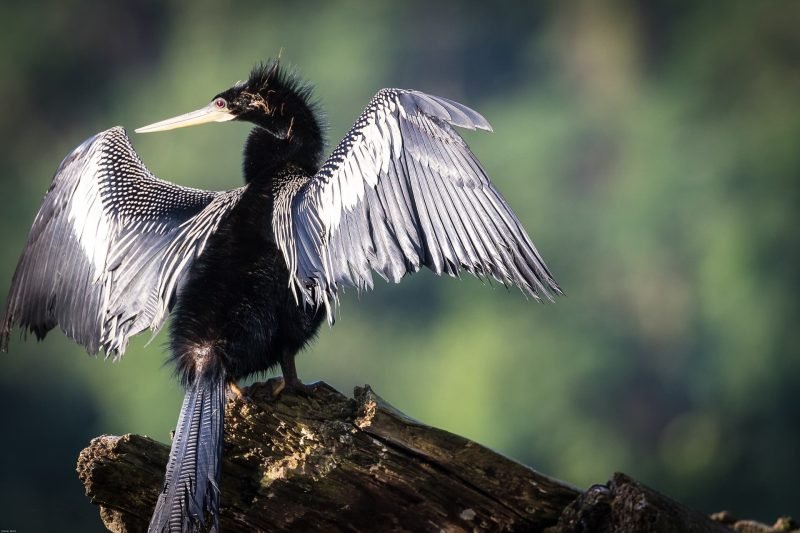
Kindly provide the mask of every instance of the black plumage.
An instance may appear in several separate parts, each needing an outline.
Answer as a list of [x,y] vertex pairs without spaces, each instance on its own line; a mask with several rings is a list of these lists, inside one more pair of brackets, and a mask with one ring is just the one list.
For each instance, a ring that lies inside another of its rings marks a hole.
[[186,391],[162,491],[150,527],[152,531],[183,531],[201,528],[207,511],[216,525],[225,389],[237,380],[280,365],[287,387],[307,390],[297,377],[293,357],[311,340],[326,316],[333,322],[340,287],[372,288],[372,271],[394,282],[424,266],[439,274],[457,275],[462,270],[518,287],[535,298],[561,293],[527,234],[454,127],[491,130],[480,114],[456,102],[414,91],[384,88],[375,96],[349,132],[324,163],[322,125],[308,88],[274,62],[255,68],[248,79],[217,95],[205,108],[137,130],[147,132],[216,121],[240,120],[254,124],[244,151],[244,186],[230,191],[212,192],[182,187],[157,179],[142,165],[122,127],[113,128],[88,139],[61,163],[37,216],[16,271],[0,328],[0,347],[6,349],[11,329],[17,325],[41,338],[56,325],[93,354],[101,350],[108,356],[121,357],[131,336],[147,329],[157,330],[171,311],[171,349],[173,362]]

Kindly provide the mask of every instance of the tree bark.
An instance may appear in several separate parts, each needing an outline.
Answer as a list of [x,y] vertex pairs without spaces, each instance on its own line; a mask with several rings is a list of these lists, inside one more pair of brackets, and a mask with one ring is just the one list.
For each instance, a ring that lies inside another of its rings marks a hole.
[[[355,399],[349,399],[323,383],[310,398],[289,393],[273,398],[271,384],[256,384],[245,390],[245,397],[227,400],[220,522],[222,531],[546,531],[550,533],[605,531],[694,531],[703,532],[732,531],[726,525],[694,512],[618,473],[607,485],[596,485],[583,493],[571,485],[549,477],[464,438],[411,420],[381,399],[368,386],[355,389]],[[79,455],[78,473],[92,502],[99,505],[101,517],[108,530],[116,532],[145,531],[162,483],[169,447],[145,436],[99,436]]]

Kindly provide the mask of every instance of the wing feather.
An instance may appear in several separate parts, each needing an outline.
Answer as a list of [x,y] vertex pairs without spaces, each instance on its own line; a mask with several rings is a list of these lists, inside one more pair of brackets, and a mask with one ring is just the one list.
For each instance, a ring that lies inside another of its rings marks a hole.
[[515,285],[536,299],[562,293],[521,224],[489,179],[485,171],[453,126],[492,131],[488,122],[477,112],[452,100],[407,90],[383,89],[370,102],[364,112],[318,172],[277,203],[272,226],[291,273],[290,282],[306,303],[327,306],[330,320],[340,287],[372,288],[372,270],[394,282],[425,265],[436,273],[457,276],[462,269],[480,278],[489,277],[508,285]]
[[86,141],[67,156],[58,169],[33,225],[15,273],[0,328],[0,348],[6,349],[11,329],[17,325],[41,338],[56,325],[93,354],[102,350],[108,355],[122,356],[130,336],[149,328],[156,330],[162,325],[182,277],[226,215],[236,204],[243,191],[213,192],[181,187],[158,179],[147,170],[133,149],[124,129],[117,127],[98,134]]

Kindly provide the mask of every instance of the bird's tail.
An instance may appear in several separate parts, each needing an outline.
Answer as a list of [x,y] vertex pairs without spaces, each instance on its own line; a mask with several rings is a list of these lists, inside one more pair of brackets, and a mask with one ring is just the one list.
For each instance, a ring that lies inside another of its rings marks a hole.
[[223,445],[223,428],[226,385],[224,375],[198,377],[186,392],[172,444],[163,487],[158,499],[148,530],[155,533],[197,531],[205,528],[205,510],[213,520],[211,531],[218,531],[220,465]]

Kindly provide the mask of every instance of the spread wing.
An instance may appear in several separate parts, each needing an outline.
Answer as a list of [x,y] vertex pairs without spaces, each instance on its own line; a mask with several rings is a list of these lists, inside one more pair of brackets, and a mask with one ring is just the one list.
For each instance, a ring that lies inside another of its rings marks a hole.
[[336,302],[339,285],[363,289],[372,287],[372,269],[393,283],[425,266],[437,273],[457,276],[461,269],[480,277],[491,277],[507,285],[516,285],[536,299],[561,291],[520,222],[488,178],[482,166],[452,126],[474,129],[492,130],[487,121],[475,111],[450,100],[409,90],[381,89],[320,170],[297,189],[277,198],[272,227],[293,277],[292,284],[308,304],[326,304],[331,319],[331,302]]
[[14,275],[0,329],[0,348],[6,350],[11,329],[17,325],[41,338],[56,325],[93,355],[101,349],[108,355],[120,356],[125,350],[129,337],[149,328],[156,330],[163,323],[181,278],[225,216],[236,204],[243,190],[212,192],[183,187],[160,180],[151,174],[136,155],[123,128],[116,127],[90,138],[72,152],[60,165],[35,220]]

